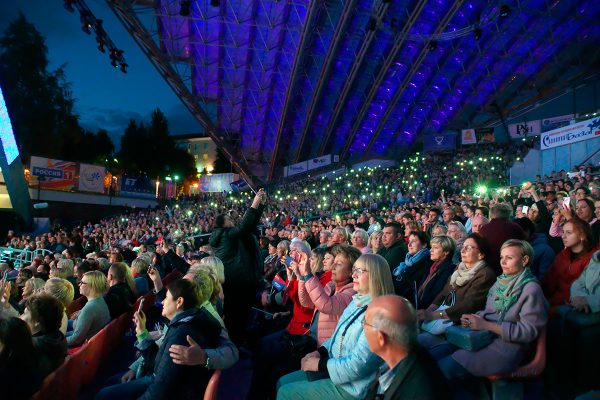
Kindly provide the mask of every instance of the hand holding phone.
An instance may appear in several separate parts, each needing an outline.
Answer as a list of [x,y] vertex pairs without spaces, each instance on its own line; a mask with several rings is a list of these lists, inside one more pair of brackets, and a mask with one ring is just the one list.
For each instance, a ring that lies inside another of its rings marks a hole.
[[565,207],[563,208],[570,209],[570,197],[564,197],[563,201],[563,205]]

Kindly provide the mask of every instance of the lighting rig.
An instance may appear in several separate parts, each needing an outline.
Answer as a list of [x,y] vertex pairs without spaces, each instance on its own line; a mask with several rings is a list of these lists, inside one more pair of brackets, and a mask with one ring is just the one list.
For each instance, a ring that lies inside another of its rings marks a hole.
[[93,32],[96,36],[97,49],[104,54],[108,50],[109,57],[111,65],[122,72],[127,73],[128,65],[123,55],[124,51],[119,49],[110,38],[103,27],[103,20],[96,18],[85,2],[84,0],[64,0],[64,8],[68,11],[73,13],[77,11],[79,12],[82,31],[91,36]]

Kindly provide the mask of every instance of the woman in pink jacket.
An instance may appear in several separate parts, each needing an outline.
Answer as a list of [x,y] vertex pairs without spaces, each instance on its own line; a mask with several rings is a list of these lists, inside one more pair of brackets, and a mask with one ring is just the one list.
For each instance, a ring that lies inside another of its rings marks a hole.
[[299,267],[300,276],[299,281],[298,294],[301,305],[308,308],[315,308],[311,326],[311,331],[316,328],[316,334],[318,346],[330,337],[334,331],[340,316],[351,300],[355,293],[352,282],[352,268],[356,260],[361,256],[361,252],[355,247],[343,244],[333,246],[331,251],[334,256],[333,268],[331,272],[331,281],[323,287],[320,281],[314,274],[320,267],[303,255],[300,260]]

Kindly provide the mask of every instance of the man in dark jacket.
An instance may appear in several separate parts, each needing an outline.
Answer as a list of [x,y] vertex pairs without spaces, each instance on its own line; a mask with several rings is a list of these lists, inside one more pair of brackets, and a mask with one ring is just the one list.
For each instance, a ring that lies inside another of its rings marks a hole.
[[216,217],[214,229],[209,242],[216,256],[223,262],[225,270],[225,281],[223,285],[224,297],[224,319],[233,342],[239,346],[244,341],[246,325],[262,274],[262,261],[258,244],[254,232],[259,222],[266,200],[266,193],[261,188],[255,196],[251,206],[246,212],[238,226],[230,215],[222,214]]
[[500,251],[501,247],[507,240],[512,239],[527,240],[523,229],[515,223],[509,220],[512,210],[512,206],[502,203],[494,205],[490,211],[490,215],[491,219],[489,223],[480,228],[479,234],[487,240],[491,248],[491,253],[487,255],[487,261],[497,274],[495,275],[499,275],[503,272],[500,266]]
[[448,398],[447,383],[437,365],[429,355],[418,347],[416,338],[418,331],[416,315],[414,309],[407,300],[401,297],[392,295],[387,295],[376,298],[370,303],[364,318],[364,332],[370,349],[385,361],[377,377],[372,383],[365,399],[371,400],[382,394],[383,400],[394,399],[439,399]]
[[110,286],[108,292],[104,295],[104,299],[107,305],[112,319],[118,318],[122,314],[131,310],[136,300],[135,296],[127,281],[128,266],[124,263],[115,263],[110,266],[107,277],[109,286]]
[[392,271],[399,266],[401,262],[405,260],[406,255],[408,251],[406,246],[403,241],[401,225],[395,222],[385,224],[381,240],[383,246],[377,253],[386,259],[391,270]]

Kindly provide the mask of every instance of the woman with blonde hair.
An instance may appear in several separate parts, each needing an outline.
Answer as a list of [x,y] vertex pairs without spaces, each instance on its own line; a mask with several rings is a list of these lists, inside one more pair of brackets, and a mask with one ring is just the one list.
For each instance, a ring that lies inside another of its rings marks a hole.
[[[278,383],[278,399],[316,398],[321,397],[333,399],[363,398],[382,363],[381,359],[370,351],[364,332],[364,313],[373,298],[395,293],[389,265],[384,258],[376,254],[364,254],[355,261],[352,275],[353,281],[353,288],[357,292],[342,314],[332,336],[316,351],[310,353],[302,359],[301,370],[282,377]],[[312,376],[315,372],[328,374],[329,378],[313,381]]]
[[51,278],[44,284],[44,291],[50,294],[57,299],[58,299],[63,306],[63,314],[60,331],[64,334],[66,334],[68,322],[68,317],[66,314],[66,310],[69,305],[73,300],[74,296],[74,287],[68,280],[60,278]]
[[204,258],[200,260],[200,264],[205,265],[211,270],[212,270],[217,278],[220,285],[222,285],[225,281],[224,268],[224,264],[218,257],[210,256]]
[[67,342],[70,347],[75,347],[80,345],[86,340],[91,338],[105,326],[111,319],[109,310],[103,296],[108,291],[108,283],[105,275],[99,271],[91,271],[84,274],[83,278],[78,282],[81,295],[86,297],[88,301],[78,314],[73,323],[73,331],[67,332]]
[[368,245],[374,255],[375,254],[383,247],[381,240],[383,232],[379,230],[374,232],[369,236]]

